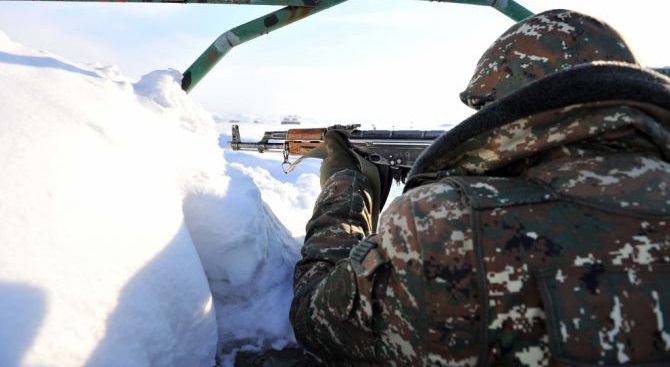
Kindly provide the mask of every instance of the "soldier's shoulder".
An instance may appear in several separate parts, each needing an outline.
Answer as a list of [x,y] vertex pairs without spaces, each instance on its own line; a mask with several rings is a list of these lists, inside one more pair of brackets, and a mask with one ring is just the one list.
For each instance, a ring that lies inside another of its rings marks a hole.
[[[454,186],[448,183],[437,182],[422,185],[409,190],[402,195],[394,199],[382,214],[382,221],[389,221],[394,222],[398,219],[404,217],[422,217],[434,215],[439,216],[446,215],[445,211],[453,211],[453,214],[462,212],[465,208],[465,204],[462,199],[462,193]],[[450,218],[455,218],[451,214]]]
[[448,201],[453,201],[457,202],[461,200],[461,192],[452,184],[447,182],[440,181],[427,183],[420,186],[414,187],[403,194],[399,199],[409,202],[418,202],[438,199]]

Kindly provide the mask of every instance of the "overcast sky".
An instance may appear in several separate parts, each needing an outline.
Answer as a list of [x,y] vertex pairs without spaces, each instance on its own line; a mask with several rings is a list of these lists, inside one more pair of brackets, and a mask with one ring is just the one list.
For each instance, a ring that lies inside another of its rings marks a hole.
[[[411,0],[350,0],[325,11],[234,48],[190,94],[208,110],[218,113],[240,113],[253,116],[279,116],[294,114],[305,118],[344,123],[373,123],[382,129],[411,124],[417,126],[459,122],[473,112],[460,103],[458,96],[469,80],[480,54],[514,22],[490,7]],[[152,71],[170,68],[183,71],[223,32],[273,11],[279,7],[200,4],[171,4],[28,2],[0,1],[0,29],[12,39],[32,47],[53,52],[76,62],[118,66],[122,73],[137,78]],[[520,0],[521,4],[534,12],[560,7],[584,12],[607,21],[625,36],[646,66],[670,66],[670,54],[664,44],[654,40],[665,36],[660,31],[670,13],[670,0],[629,1],[592,0]]]

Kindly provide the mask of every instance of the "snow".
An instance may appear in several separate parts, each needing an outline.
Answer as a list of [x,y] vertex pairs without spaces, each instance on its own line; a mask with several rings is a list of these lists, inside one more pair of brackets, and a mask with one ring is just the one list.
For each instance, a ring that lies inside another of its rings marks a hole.
[[[234,152],[218,146],[230,137],[230,124],[202,108],[180,89],[180,73],[173,70],[154,71],[135,81],[125,77],[115,66],[81,65],[13,42],[0,32],[0,227],[0,366],[154,366],[214,366],[216,354],[224,366],[232,365],[236,351],[278,349],[296,343],[287,316],[292,296],[291,277],[314,201],[319,192],[318,161],[307,159],[289,176],[281,171],[281,155]],[[277,123],[242,123],[240,127],[244,139],[258,138],[264,130],[286,129]]]

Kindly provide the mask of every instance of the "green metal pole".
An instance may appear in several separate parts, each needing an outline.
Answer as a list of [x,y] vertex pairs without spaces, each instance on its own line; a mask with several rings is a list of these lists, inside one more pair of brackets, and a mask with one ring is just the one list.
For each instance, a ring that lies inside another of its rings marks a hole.
[[475,5],[490,6],[496,9],[512,19],[516,21],[519,21],[534,14],[532,12],[516,2],[512,0],[429,0],[433,1],[464,4]]
[[524,7],[520,4],[512,0],[508,1],[494,1],[492,6],[496,9],[509,17],[517,22],[522,20],[530,16],[534,15],[534,13]]
[[347,0],[323,0],[313,7],[296,7],[292,6],[286,7],[236,27],[224,33],[199,56],[195,61],[183,74],[182,85],[182,89],[187,92],[191,91],[202,79],[233,47],[253,39],[261,35],[265,34],[343,2]]

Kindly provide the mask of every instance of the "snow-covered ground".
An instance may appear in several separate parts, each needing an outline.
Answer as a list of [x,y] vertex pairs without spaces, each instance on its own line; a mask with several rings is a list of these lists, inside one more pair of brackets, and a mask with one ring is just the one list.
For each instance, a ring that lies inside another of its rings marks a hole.
[[[15,43],[0,31],[0,282],[0,366],[124,366],[213,366],[218,346],[224,365],[231,365],[236,351],[281,348],[295,342],[287,317],[292,294],[291,277],[304,235],[304,228],[319,190],[318,161],[307,160],[288,176],[281,171],[281,155],[236,152],[221,149],[219,141],[226,142],[231,124],[215,117],[190,99],[179,87],[181,75],[173,70],[156,71],[132,81],[114,67],[83,65]],[[276,121],[270,123],[241,123],[242,138],[256,139],[266,130],[286,129]]]

